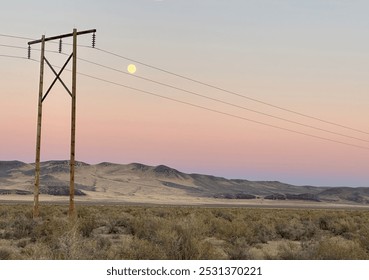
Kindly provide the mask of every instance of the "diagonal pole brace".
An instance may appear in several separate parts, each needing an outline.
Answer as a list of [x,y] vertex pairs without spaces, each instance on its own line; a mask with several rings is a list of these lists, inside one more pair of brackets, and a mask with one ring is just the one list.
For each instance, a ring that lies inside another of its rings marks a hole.
[[42,103],[44,100],[47,96],[58,79],[64,87],[66,89],[70,96],[72,96],[72,94],[60,77],[61,74],[69,62],[72,57],[73,57],[73,53],[72,53],[67,60],[59,72],[60,73],[57,73],[49,62],[46,58],[46,57],[44,58],[46,62],[52,71],[56,76],[54,80],[46,92],[43,98],[42,99]]

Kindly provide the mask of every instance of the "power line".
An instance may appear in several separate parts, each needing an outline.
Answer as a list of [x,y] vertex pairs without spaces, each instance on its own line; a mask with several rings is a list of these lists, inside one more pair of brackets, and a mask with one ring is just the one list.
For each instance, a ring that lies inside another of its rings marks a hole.
[[[0,44],[1,47],[13,48],[18,49],[28,50],[28,48],[26,47],[17,46],[13,45],[4,44]],[[50,50],[45,50],[45,52],[52,53],[60,54],[64,55],[68,55],[67,54],[62,52]],[[41,49],[31,49],[34,51],[41,51]]]
[[[226,101],[211,97],[195,92],[184,89],[171,85],[141,76],[137,75],[133,75],[129,74],[124,71],[98,63],[82,58],[78,58],[79,60],[107,69],[127,75],[139,79],[151,82],[157,84],[193,95],[202,97],[203,98],[227,105],[252,112],[272,118],[299,125],[302,126],[313,129],[340,136],[360,141],[369,143],[369,141],[364,139],[340,133],[310,125],[295,121],[280,117],[242,106],[231,103]],[[26,49],[28,48],[11,45],[6,45],[0,44],[0,46],[8,47],[11,48]],[[54,51],[47,51],[49,52],[58,53],[60,52]],[[66,55],[64,52],[60,54]]]
[[127,75],[136,78],[154,83],[160,85],[173,89],[197,96],[220,103],[237,108],[245,110],[262,115],[272,118],[295,124],[309,128],[340,136],[369,143],[369,140],[364,139],[340,133],[310,125],[295,121],[280,117],[242,106],[232,103],[219,99],[211,97],[195,92],[191,91],[171,85],[141,76],[137,75],[133,75],[121,70],[81,58],[79,60],[107,69]]
[[26,49],[27,51],[27,48],[26,47],[22,47],[13,45],[4,44],[0,44],[1,47],[15,48],[18,49]]
[[[107,83],[115,85],[146,94],[173,101],[179,103],[209,111],[243,120],[255,123],[274,128],[286,131],[319,139],[341,144],[358,148],[369,150],[369,148],[362,146],[349,143],[315,135],[286,128],[274,125],[251,119],[225,112],[217,110],[203,106],[180,100],[151,92],[139,89],[122,84],[79,72],[79,75],[87,77]],[[367,142],[369,141],[363,139],[351,137],[343,134],[339,134],[326,130],[303,124],[297,123],[298,124],[321,130],[327,132]],[[0,55],[0,56],[5,57],[24,59],[28,59],[26,57],[7,55]],[[80,60],[88,62],[98,65],[103,66],[103,65],[83,59]],[[124,73],[123,71],[113,68],[106,66],[104,67]],[[232,105],[237,105],[225,102],[225,104]],[[166,84],[158,82],[159,83],[167,86],[171,86]],[[220,100],[213,99],[219,102],[224,102]],[[198,95],[203,97],[210,98],[199,94]],[[38,62],[38,60],[30,59],[33,61]],[[156,81],[148,79],[149,81],[156,82]],[[179,88],[178,88],[174,87],[179,90],[184,90]],[[57,66],[53,67],[61,68]],[[70,70],[65,69],[69,72]],[[148,78],[140,77],[146,79]]]
[[38,62],[37,60],[33,59],[29,59],[26,57],[12,55],[8,55],[0,54],[0,57],[11,58],[21,59],[30,60],[37,62]]
[[274,108],[287,112],[291,113],[318,121],[328,124],[347,129],[353,131],[358,132],[369,135],[369,132],[339,124],[334,122],[328,121],[321,118],[316,117],[302,113],[286,108],[279,106],[251,97],[232,91],[207,83],[175,73],[140,61],[118,54],[99,48],[94,48],[95,50],[121,58],[144,66],[167,74],[187,80],[207,87],[236,96],[258,103]]
[[[217,99],[176,87],[147,78],[135,75],[135,77],[155,83],[169,87],[178,90],[192,94],[215,101],[228,105],[247,110],[281,120],[310,128],[344,137],[369,143],[369,141],[367,140],[339,133],[305,124],[293,121],[251,109]],[[183,101],[178,100],[173,98],[167,97],[138,89],[129,87],[125,85],[96,77],[87,74],[79,73],[78,74],[109,83],[135,90],[150,94],[158,97],[167,99],[181,103],[205,109],[209,111],[217,112],[225,115],[232,116],[243,119],[253,122],[288,131],[295,132],[299,134],[311,136],[317,138],[324,139],[335,142],[340,143],[346,143],[344,142],[338,141],[331,139],[296,131],[294,130],[281,127],[246,118],[232,114],[216,110],[206,107]],[[80,57],[80,60],[86,62],[115,71],[125,74],[130,75],[124,71],[107,66],[84,59]],[[27,59],[25,57],[7,56],[12,57]],[[353,145],[356,147],[363,147],[361,146]],[[352,145],[347,143],[345,144]]]
[[[235,118],[246,121],[277,129],[297,134],[314,138],[343,145],[357,148],[367,150],[369,150],[369,148],[364,146],[357,145],[320,136],[299,131],[287,128],[258,121],[229,113],[199,105],[184,101],[173,98],[148,91],[132,87],[105,79],[97,77],[84,73],[78,72],[78,76],[79,75],[110,84],[122,87],[149,95],[168,100],[178,103],[201,109],[204,110],[222,115]],[[40,62],[35,59],[31,59],[31,61]],[[57,68],[61,68],[61,67],[53,65],[53,67]],[[18,58],[29,59],[21,57],[16,57]],[[65,71],[70,71],[72,70],[65,69]]]
[[9,35],[5,34],[0,34],[0,37],[4,37],[18,39],[29,40],[33,40],[33,38],[24,37],[20,36]]
[[357,145],[349,143],[328,138],[315,135],[294,130],[262,122],[240,116],[225,112],[213,109],[203,106],[184,101],[169,97],[158,94],[144,90],[139,89],[115,82],[101,78],[78,72],[79,75],[94,79],[100,81],[111,84],[115,85],[146,94],[168,100],[187,105],[193,107],[199,108],[204,110],[220,114],[247,121],[274,128],[302,135],[307,136],[318,139],[336,143],[367,150],[369,150],[369,148],[364,146]]
[[[325,120],[321,118],[316,117],[302,113],[266,102],[258,99],[254,98],[232,91],[207,83],[175,73],[171,71],[142,62],[128,57],[99,48],[93,48],[99,51],[112,55],[123,59],[128,60],[133,62],[162,72],[168,74],[211,88],[249,100],[271,107],[284,111],[308,118],[328,124],[347,129],[353,131],[369,135],[369,132],[354,128],[348,126]],[[268,114],[262,113],[270,117],[277,118],[285,121],[290,122],[320,130],[330,133],[336,134],[342,136],[366,142],[368,141],[362,139],[341,134],[322,129],[307,125],[302,124],[298,122],[292,121],[277,117],[272,116]],[[33,40],[32,38],[2,34],[0,36],[28,40]],[[91,48],[90,46],[82,45],[77,45],[82,47]],[[246,110],[253,111],[257,113],[261,113],[251,109],[245,108]],[[175,87],[169,85],[165,85],[170,87],[175,88]],[[160,83],[163,85],[165,83]]]
[[[369,135],[369,132],[354,128],[344,125],[329,121],[293,110],[279,106],[251,97],[232,91],[207,83],[182,75],[175,73],[171,71],[142,62],[110,51],[95,47],[94,49],[98,51],[112,55],[123,59],[128,60],[133,62],[162,72],[177,77],[211,88],[236,96],[249,100],[274,108],[291,113],[318,121],[328,124],[347,129],[353,131]],[[28,40],[35,40],[32,38],[2,34],[0,36],[5,37],[21,39]],[[90,48],[90,46],[78,45],[78,46]]]

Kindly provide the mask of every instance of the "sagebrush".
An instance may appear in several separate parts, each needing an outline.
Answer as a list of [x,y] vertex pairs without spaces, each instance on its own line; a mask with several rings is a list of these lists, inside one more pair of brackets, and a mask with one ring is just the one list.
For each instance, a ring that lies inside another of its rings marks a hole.
[[0,210],[0,259],[160,259],[183,260],[212,259],[369,259],[369,212],[365,210],[332,210],[225,208],[185,207],[173,207],[93,206],[80,206],[77,211],[79,217],[73,222],[68,220],[66,206],[58,205],[54,206],[46,205],[41,207],[41,216],[36,220],[32,219],[30,205],[1,205]]

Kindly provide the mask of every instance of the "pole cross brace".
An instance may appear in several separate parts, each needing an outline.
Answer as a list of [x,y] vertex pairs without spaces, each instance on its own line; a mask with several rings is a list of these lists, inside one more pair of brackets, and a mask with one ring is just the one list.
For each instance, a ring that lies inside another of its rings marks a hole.
[[51,84],[50,86],[43,97],[41,102],[43,102],[58,79],[72,98],[72,94],[71,92],[65,84],[60,77],[61,74],[69,62],[72,57],[73,57],[73,53],[72,53],[67,60],[59,72],[59,73],[56,72],[53,67],[46,58],[45,56],[44,59],[52,71],[55,75],[56,76],[54,80]]

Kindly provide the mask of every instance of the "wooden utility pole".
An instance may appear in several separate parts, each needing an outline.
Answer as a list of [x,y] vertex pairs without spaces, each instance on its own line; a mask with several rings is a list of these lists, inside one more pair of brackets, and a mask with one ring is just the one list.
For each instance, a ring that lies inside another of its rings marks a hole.
[[40,158],[41,136],[41,131],[42,111],[42,107],[43,87],[44,65],[45,40],[45,36],[42,36],[41,47],[40,70],[39,90],[38,107],[37,129],[36,148],[35,172],[34,197],[33,214],[33,218],[37,218],[39,215],[39,193],[40,171]]
[[[77,32],[77,30],[73,28],[73,33],[66,34],[45,38],[44,34],[40,40],[28,42],[30,53],[30,46],[34,44],[41,43],[40,75],[38,106],[37,131],[36,148],[35,176],[34,193],[33,219],[37,218],[39,215],[39,195],[40,173],[40,162],[41,140],[42,107],[42,104],[56,82],[58,79],[72,98],[71,119],[71,138],[70,161],[70,184],[69,217],[75,217],[74,194],[75,190],[74,184],[75,180],[74,178],[75,174],[75,146],[76,124],[76,94],[77,62],[77,36],[90,33],[93,33],[93,39],[92,48],[95,44],[95,35],[96,29]],[[54,68],[46,58],[45,55],[45,42],[59,39],[60,41],[59,52],[61,52],[61,38],[73,37],[73,51],[59,72],[57,73]],[[45,94],[43,92],[44,62],[46,62],[56,77],[49,87]],[[71,92],[62,80],[60,76],[63,71],[71,59],[72,58],[72,90]]]
[[73,31],[73,54],[72,77],[72,97],[71,120],[71,137],[70,160],[70,195],[69,212],[69,216],[72,217],[75,215],[74,196],[75,190],[74,186],[75,160],[75,143],[76,109],[76,84],[77,62],[77,31],[75,28]]

